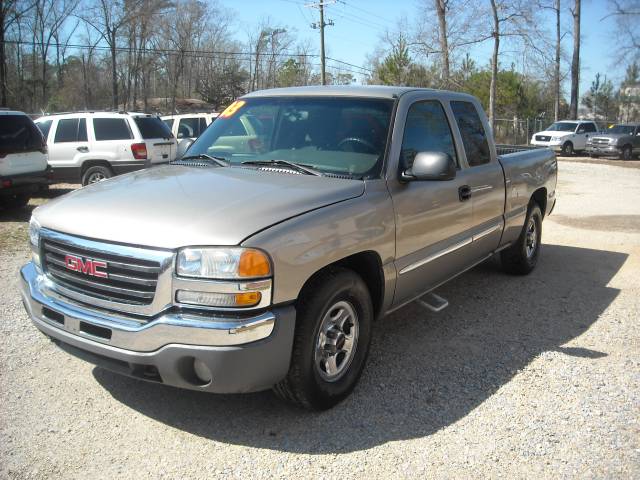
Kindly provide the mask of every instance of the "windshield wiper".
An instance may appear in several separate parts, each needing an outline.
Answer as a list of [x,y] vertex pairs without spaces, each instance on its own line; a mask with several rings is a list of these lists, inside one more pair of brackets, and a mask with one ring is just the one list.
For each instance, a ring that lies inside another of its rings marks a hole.
[[325,175],[321,172],[305,165],[285,160],[254,160],[252,161],[243,161],[242,164],[245,165],[268,166],[278,165],[288,167],[302,173],[309,175],[319,176],[323,176]]
[[180,162],[190,160],[204,160],[212,164],[223,167],[228,167],[229,163],[222,157],[216,157],[203,153],[199,153],[201,154],[196,154],[184,156],[169,163],[172,164],[180,164]]

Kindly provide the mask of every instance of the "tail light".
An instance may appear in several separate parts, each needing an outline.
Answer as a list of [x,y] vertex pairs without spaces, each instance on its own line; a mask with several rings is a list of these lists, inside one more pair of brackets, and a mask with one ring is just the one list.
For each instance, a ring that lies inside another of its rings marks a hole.
[[146,160],[147,158],[147,151],[146,144],[144,143],[136,143],[131,145],[131,150],[135,159],[142,160]]

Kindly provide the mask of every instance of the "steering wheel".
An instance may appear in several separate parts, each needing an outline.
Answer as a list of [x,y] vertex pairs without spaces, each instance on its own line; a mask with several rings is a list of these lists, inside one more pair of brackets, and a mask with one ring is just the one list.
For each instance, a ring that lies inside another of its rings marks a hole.
[[373,153],[376,151],[376,147],[371,143],[361,138],[355,137],[347,137],[340,141],[337,146],[341,151],[343,146],[349,143],[354,143],[362,145],[368,148]]

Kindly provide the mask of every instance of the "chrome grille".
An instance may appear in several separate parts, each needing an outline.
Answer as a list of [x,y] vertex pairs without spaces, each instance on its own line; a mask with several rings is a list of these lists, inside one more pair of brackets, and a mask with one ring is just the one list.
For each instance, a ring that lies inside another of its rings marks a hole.
[[[95,308],[147,317],[155,316],[172,305],[172,283],[175,252],[171,250],[156,249],[102,242],[66,234],[43,228],[40,233],[40,256],[45,276],[42,286],[50,296]],[[108,273],[106,278],[89,274],[97,272],[87,268],[87,260],[105,262],[98,270]],[[73,265],[67,267],[67,255],[81,259],[83,268],[74,271]]]
[[[45,270],[52,280],[64,287],[86,295],[106,300],[138,305],[149,305],[153,300],[161,267],[161,263],[121,256],[79,247],[48,239],[44,239],[42,246],[43,254],[42,259]],[[91,260],[106,263],[106,278],[91,276],[81,272],[68,269],[66,260],[69,256],[78,257],[84,260]]]
[[591,143],[595,145],[607,145],[610,143],[610,139],[606,138],[600,138],[594,137],[596,138],[593,138]]
[[536,135],[535,138],[538,141],[542,141],[546,142],[550,141],[551,137],[549,136],[540,135]]

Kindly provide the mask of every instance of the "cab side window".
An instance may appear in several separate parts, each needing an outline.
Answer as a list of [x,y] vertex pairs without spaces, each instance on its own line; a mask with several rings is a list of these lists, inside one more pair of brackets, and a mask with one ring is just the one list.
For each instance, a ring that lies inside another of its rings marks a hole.
[[54,139],[54,143],[59,143],[80,142],[87,141],[86,119],[71,118],[73,119],[62,119],[58,121]]
[[463,142],[468,163],[471,167],[490,163],[491,157],[486,133],[480,118],[475,107],[471,102],[463,101],[452,101],[451,105]]
[[180,138],[197,137],[200,135],[199,120],[197,117],[180,118],[177,137]]
[[598,131],[597,130],[595,124],[591,123],[586,123],[585,125],[584,123],[585,131],[586,133],[590,133]]
[[431,100],[414,103],[409,109],[404,131],[401,152],[401,168],[405,170],[411,168],[416,155],[420,152],[442,152],[447,154],[458,163],[451,131],[444,109],[439,101]]

